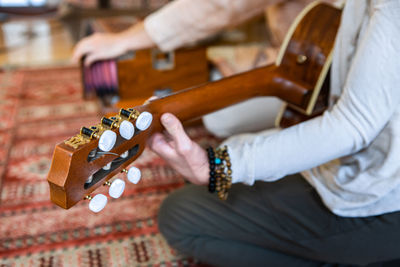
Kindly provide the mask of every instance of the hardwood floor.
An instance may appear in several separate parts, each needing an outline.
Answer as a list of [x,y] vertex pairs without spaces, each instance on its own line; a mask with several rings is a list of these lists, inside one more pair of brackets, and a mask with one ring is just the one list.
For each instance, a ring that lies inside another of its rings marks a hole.
[[0,67],[40,66],[64,64],[69,62],[71,55],[74,43],[67,28],[58,20],[51,18],[30,18],[26,19],[14,19],[0,24]]

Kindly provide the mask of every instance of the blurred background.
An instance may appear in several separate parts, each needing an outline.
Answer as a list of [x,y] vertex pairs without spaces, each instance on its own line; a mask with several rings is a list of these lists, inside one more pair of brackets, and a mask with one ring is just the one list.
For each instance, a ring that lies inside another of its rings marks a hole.
[[72,51],[73,45],[88,32],[85,32],[85,25],[89,24],[96,18],[115,17],[128,16],[120,20],[127,22],[132,18],[138,16],[142,17],[165,4],[167,0],[148,1],[138,0],[124,0],[120,1],[112,0],[86,0],[82,1],[76,0],[0,0],[0,64],[11,66],[26,66],[52,64],[60,64],[68,62]]
[[[105,209],[97,214],[90,212],[86,201],[82,201],[70,209],[65,210],[53,204],[50,200],[47,178],[55,145],[77,134],[81,126],[96,125],[104,113],[103,105],[96,99],[83,99],[83,90],[80,66],[72,64],[70,60],[74,46],[79,40],[95,32],[116,32],[121,31],[168,3],[167,0],[0,0],[0,267],[57,266],[203,266],[198,261],[179,254],[170,247],[158,231],[157,222],[157,212],[162,201],[170,192],[179,188],[185,184],[184,179],[148,149],[132,164],[141,169],[143,179],[136,185],[127,183],[125,191],[120,199],[110,199]],[[207,62],[220,72],[219,77],[231,75],[273,62],[284,35],[294,17],[310,0],[302,0],[269,8],[261,15],[241,25],[223,31],[205,41]],[[188,134],[203,146],[217,145],[220,140],[208,132],[200,123],[187,127]],[[107,193],[107,188],[103,187],[95,193]]]
[[[143,179],[136,185],[128,183],[121,199],[110,199],[105,209],[98,214],[89,211],[87,201],[82,201],[69,210],[65,210],[53,204],[50,200],[47,178],[55,145],[76,134],[82,126],[97,124],[102,116],[102,107],[96,99],[84,100],[80,67],[69,62],[74,45],[82,38],[94,32],[116,32],[127,28],[134,22],[166,4],[166,0],[0,0],[0,267],[57,266],[202,266],[198,262],[178,253],[170,248],[157,229],[157,214],[160,203],[172,191],[184,185],[184,179],[152,152],[147,149],[134,165],[142,170]],[[265,18],[261,16],[234,29],[229,29],[207,40],[209,60],[221,65],[225,76],[254,67],[259,61],[260,53],[269,43],[269,32],[265,26]],[[186,129],[192,138],[204,146],[217,144],[219,140],[210,134],[199,124]],[[107,194],[105,187],[95,192]],[[265,58],[261,57],[261,62],[265,62]]]

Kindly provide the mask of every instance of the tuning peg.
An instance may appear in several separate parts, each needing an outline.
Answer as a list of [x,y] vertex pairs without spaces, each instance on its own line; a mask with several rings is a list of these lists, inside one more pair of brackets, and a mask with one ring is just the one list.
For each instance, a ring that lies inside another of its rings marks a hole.
[[129,120],[133,119],[137,119],[137,118],[139,115],[141,113],[136,110],[132,108],[127,109],[129,110],[123,109],[121,109],[119,113],[120,117],[124,117],[128,119]]
[[152,122],[153,117],[151,113],[144,111],[138,117],[136,121],[136,126],[139,130],[143,131],[147,129],[148,129]]
[[119,127],[118,126],[118,122],[116,118],[117,117],[113,117],[109,118],[104,117],[101,119],[101,123],[102,125],[111,129]]
[[133,137],[135,130],[134,125],[130,122],[126,120],[123,120],[119,126],[119,132],[121,136],[125,139],[129,140]]
[[81,130],[81,134],[88,136],[90,139],[95,138],[99,140],[99,144],[98,147],[103,151],[109,152],[114,146],[116,142],[117,136],[113,131],[109,130],[105,130],[101,136],[99,136],[97,131],[98,131],[96,127],[91,127],[94,129],[85,128],[87,127],[82,127]]
[[126,173],[128,179],[131,183],[136,184],[140,181],[141,177],[141,171],[137,168],[135,167],[131,167],[129,170],[123,169],[122,172]]
[[129,155],[129,151],[126,151],[119,156],[124,159],[128,157]]
[[116,179],[111,183],[108,181],[103,185],[110,186],[109,191],[109,195],[114,198],[119,198],[122,194],[124,191],[125,187],[125,183],[123,180],[119,179]]
[[92,198],[91,196],[87,196],[84,198],[90,200],[89,205],[89,209],[94,212],[97,213],[99,212],[106,206],[107,202],[107,198],[105,195],[101,194],[98,194]]
[[112,162],[109,163],[103,167],[103,170],[110,170],[111,168]]
[[139,113],[138,111],[131,108],[127,110],[125,109],[121,109],[120,112],[120,116],[123,117],[127,118],[128,120],[135,119],[136,119],[136,126],[139,130],[143,131],[147,129],[151,124],[153,118],[152,114],[146,111]]
[[120,134],[123,138],[128,140],[131,139],[134,134],[134,127],[132,123],[126,120],[122,120],[122,122],[120,123],[118,122],[122,119],[117,119],[117,117],[113,117],[109,118],[103,117],[101,121],[102,125],[111,129],[115,128],[119,128],[119,132]]
[[109,152],[114,146],[116,142],[117,137],[116,133],[110,130],[107,130],[103,132],[99,139],[99,143],[98,147],[103,151]]
[[90,175],[86,181],[85,183],[90,184],[93,180],[93,175]]

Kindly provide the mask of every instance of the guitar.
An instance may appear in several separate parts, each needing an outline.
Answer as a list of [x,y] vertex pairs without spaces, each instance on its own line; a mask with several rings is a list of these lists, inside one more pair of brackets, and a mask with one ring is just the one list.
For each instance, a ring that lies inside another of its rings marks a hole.
[[[174,52],[163,53],[155,49],[142,50],[128,53],[116,59],[98,61],[88,67],[82,65],[82,71],[83,97],[87,99],[99,98],[104,106],[111,106],[116,100],[121,101],[128,101],[134,99],[146,99],[156,94],[160,95],[178,91],[195,85],[204,83],[208,81],[209,72],[205,46],[178,50]],[[195,61],[197,64],[190,64]]]
[[125,183],[119,178],[111,184],[111,178],[122,171],[128,172],[128,180],[136,182],[140,176],[137,169],[124,170],[128,165],[138,158],[145,148],[146,140],[155,132],[163,130],[159,118],[165,112],[173,113],[182,121],[188,121],[233,104],[258,96],[273,96],[278,97],[287,103],[280,115],[280,125],[285,127],[321,114],[327,106],[329,91],[329,71],[335,38],[340,22],[341,10],[326,4],[316,3],[310,5],[297,17],[282,46],[276,63],[214,82],[187,89],[130,109],[122,109],[118,115],[103,119],[98,125],[82,128],[80,133],[59,144],[55,148],[48,178],[51,200],[60,207],[68,209],[83,199],[92,199],[89,205],[94,212],[100,210],[107,199],[104,195],[96,195],[93,199],[90,195],[95,189],[104,184],[111,185],[110,192],[113,197],[120,195]]

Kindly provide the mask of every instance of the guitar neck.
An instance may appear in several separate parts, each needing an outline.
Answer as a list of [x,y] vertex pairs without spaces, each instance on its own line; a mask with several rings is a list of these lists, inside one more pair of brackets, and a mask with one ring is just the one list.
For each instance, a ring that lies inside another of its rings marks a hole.
[[277,96],[278,93],[274,84],[277,74],[275,65],[271,65],[263,67],[247,72],[195,87],[184,90],[176,93],[150,102],[149,104],[137,108],[141,111],[146,110],[152,113],[155,119],[153,123],[153,130],[159,130],[162,128],[159,124],[159,116],[166,112],[172,113],[179,118],[183,122],[198,118],[202,116],[225,107],[232,105],[257,96]]

